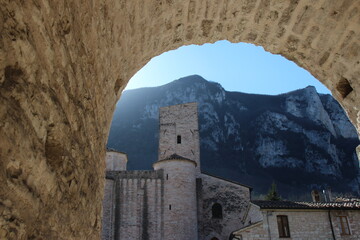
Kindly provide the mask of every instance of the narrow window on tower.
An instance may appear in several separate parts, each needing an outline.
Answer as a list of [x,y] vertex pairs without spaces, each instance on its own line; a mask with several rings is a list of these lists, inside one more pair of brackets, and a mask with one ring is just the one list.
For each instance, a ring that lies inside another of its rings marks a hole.
[[177,144],[181,144],[181,135],[177,135]]
[[169,206],[169,210],[171,210],[171,203]]

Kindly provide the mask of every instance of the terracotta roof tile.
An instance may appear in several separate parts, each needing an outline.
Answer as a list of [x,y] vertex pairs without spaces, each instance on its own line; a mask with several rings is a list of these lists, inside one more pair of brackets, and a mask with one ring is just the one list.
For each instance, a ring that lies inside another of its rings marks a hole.
[[272,201],[258,200],[254,200],[251,202],[258,206],[262,209],[345,209],[360,210],[360,202],[358,201],[333,202],[303,202],[281,201]]

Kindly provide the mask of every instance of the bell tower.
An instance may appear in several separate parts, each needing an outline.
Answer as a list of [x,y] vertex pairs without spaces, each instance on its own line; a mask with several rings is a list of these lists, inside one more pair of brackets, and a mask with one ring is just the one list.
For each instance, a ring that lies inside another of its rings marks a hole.
[[189,103],[170,106],[160,108],[160,112],[159,151],[158,161],[165,159],[175,154],[193,161],[196,162],[196,175],[200,175],[200,156],[199,135],[197,103]]
[[196,190],[196,179],[200,174],[200,161],[199,138],[198,122],[197,107],[197,103],[187,103],[185,104],[176,105],[160,108],[159,154],[158,161],[153,164],[154,170],[162,170],[164,175],[164,193],[163,197],[164,201],[164,239],[173,240],[184,239],[198,239],[198,228]]

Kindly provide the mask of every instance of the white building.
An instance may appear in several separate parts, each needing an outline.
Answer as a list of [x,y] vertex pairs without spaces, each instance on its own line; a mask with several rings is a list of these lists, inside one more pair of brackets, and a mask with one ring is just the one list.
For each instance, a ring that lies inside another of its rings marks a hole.
[[244,227],[234,232],[231,240],[278,240],[282,239],[303,240],[307,239],[312,240],[338,240],[342,239],[355,240],[360,240],[360,201],[328,202],[301,202],[279,201],[252,201],[247,219],[251,219]]

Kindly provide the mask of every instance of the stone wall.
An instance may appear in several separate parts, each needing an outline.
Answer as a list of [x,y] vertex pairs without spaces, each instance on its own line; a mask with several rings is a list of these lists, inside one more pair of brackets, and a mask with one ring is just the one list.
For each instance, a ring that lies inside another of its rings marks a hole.
[[163,235],[164,227],[164,201],[163,197],[164,193],[164,185],[163,172],[161,171],[119,171],[107,172],[107,178],[105,187],[104,212],[102,235],[102,240],[128,240],[147,239],[151,240],[164,239]]
[[198,221],[196,199],[196,164],[194,161],[173,159],[175,160],[164,160],[156,162],[154,165],[154,170],[162,169],[164,172],[164,236],[160,239],[173,240],[179,240],[198,239]]
[[[200,172],[200,145],[198,121],[198,114],[197,103],[189,103],[185,104],[182,104],[159,108],[160,115],[159,119],[160,123],[159,140],[159,161],[173,154],[176,154],[189,159],[194,160],[197,164],[196,168],[198,175]],[[177,142],[178,135],[181,139],[181,143]]]
[[127,162],[128,161],[127,156],[125,153],[123,153],[115,151],[107,151],[105,160],[106,162],[106,171],[122,171],[126,170]]
[[[284,215],[288,216],[289,226],[291,239],[315,239],[324,240],[333,239],[329,218],[328,211],[324,210],[279,210],[269,211],[262,210],[263,217],[263,221],[259,223],[255,224],[236,232],[236,236],[242,236],[242,240],[266,240],[271,239],[276,240],[284,239],[279,237],[277,221],[276,215]],[[360,238],[360,211],[356,210],[345,210],[341,211],[335,210],[331,210],[331,219],[334,231],[335,239],[347,239],[355,240]],[[351,235],[340,235],[340,224],[338,216],[347,216],[349,221]]]
[[243,219],[243,222],[245,226],[253,224],[258,222],[263,221],[263,216],[260,210],[260,207],[252,203],[250,203],[249,207],[246,214]]
[[[199,218],[199,239],[203,240],[207,240],[213,237],[220,239],[228,239],[232,232],[244,226],[244,221],[242,221],[247,213],[248,208],[250,204],[250,189],[245,186],[231,182],[205,174],[201,174],[202,181],[201,188],[201,194],[199,197],[198,201],[201,201],[200,205],[202,208]],[[215,203],[219,203],[222,207],[222,218],[212,218],[212,207]]]
[[104,198],[102,203],[103,209],[101,239],[104,240],[112,240],[114,239],[114,235],[115,209],[115,202],[116,198],[115,193],[115,183],[114,179],[106,179],[105,181],[104,194]]
[[117,100],[130,78],[153,57],[172,49],[191,44],[202,44],[224,39],[234,42],[247,42],[262,46],[269,52],[282,55],[307,70],[328,87],[339,101],[359,131],[360,127],[360,87],[359,60],[360,38],[360,2],[356,0],[284,0],[237,0],[201,1],[197,0],[101,1],[43,1],[1,0],[0,9],[0,166],[0,238],[15,239],[39,238],[56,239],[98,239],[100,235],[101,207],[103,192],[105,147],[112,115]]

